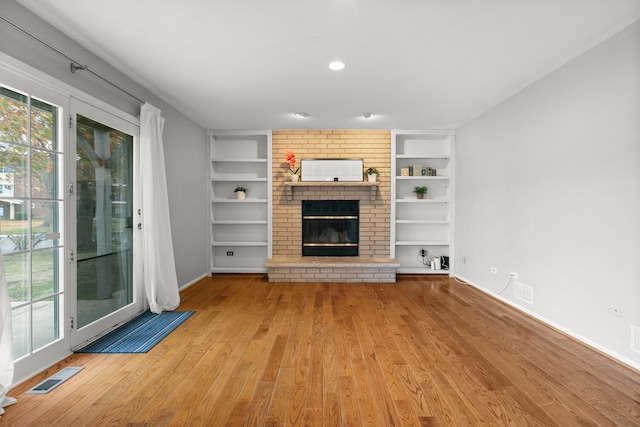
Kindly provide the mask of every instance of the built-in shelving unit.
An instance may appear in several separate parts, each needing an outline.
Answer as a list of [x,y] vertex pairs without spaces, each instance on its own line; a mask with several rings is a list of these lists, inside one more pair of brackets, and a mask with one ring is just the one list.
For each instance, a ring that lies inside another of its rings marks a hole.
[[[402,130],[392,130],[391,193],[391,258],[395,258],[400,264],[397,273],[426,274],[453,273],[453,248],[454,156],[454,131]],[[432,270],[429,264],[429,258],[441,256],[449,257],[449,270]],[[424,199],[418,199],[413,191],[415,186],[427,186],[427,192]],[[426,251],[426,257],[421,256],[421,249]]]
[[[272,201],[271,178],[271,131],[207,131],[210,142],[210,168],[211,185],[210,198],[211,228],[210,267],[212,273],[237,273],[267,272],[264,264],[271,256],[271,205]],[[241,200],[236,198],[234,190],[239,184],[247,189],[246,199]]]

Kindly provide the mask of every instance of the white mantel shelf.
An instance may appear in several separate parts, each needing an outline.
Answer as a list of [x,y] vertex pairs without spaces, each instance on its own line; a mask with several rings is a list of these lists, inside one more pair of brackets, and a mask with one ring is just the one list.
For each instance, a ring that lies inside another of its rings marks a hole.
[[293,201],[293,188],[320,187],[370,187],[370,196],[372,204],[375,200],[376,194],[379,182],[357,181],[312,181],[302,182],[285,182],[285,187],[287,194],[288,201]]

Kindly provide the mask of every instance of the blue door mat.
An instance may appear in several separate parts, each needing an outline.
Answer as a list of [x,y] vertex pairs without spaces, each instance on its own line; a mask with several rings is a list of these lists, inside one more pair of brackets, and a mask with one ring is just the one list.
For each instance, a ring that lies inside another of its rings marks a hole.
[[149,311],[145,311],[130,321],[75,352],[80,353],[146,353],[196,312],[192,311],[169,311],[156,314]]
[[46,394],[83,369],[83,367],[66,367],[57,373],[53,375],[44,381],[26,392],[28,394]]

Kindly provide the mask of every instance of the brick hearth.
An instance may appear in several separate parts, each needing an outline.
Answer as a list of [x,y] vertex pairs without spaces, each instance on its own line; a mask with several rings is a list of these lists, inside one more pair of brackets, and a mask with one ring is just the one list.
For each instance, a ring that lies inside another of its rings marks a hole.
[[338,257],[279,257],[268,260],[265,265],[268,269],[269,281],[288,282],[396,282],[396,270],[399,266],[398,261],[388,258]]

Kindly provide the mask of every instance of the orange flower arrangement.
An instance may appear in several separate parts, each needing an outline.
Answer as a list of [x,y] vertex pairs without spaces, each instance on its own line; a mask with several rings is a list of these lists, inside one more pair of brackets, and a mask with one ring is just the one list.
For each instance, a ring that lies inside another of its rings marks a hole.
[[296,169],[296,159],[295,154],[291,151],[287,150],[289,151],[285,151],[284,155],[285,155],[287,165],[288,165],[289,169],[292,173],[293,174],[297,174],[300,168],[298,166]]

